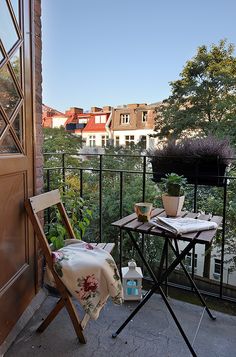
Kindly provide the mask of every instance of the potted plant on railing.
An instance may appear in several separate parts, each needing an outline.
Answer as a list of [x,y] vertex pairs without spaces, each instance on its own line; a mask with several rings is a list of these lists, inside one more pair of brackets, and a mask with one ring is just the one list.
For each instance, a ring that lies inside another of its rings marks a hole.
[[179,216],[183,207],[185,197],[184,194],[184,190],[187,183],[187,179],[186,178],[175,173],[171,173],[166,175],[166,177],[161,180],[164,184],[162,198],[163,206],[168,217],[169,216],[174,217]]
[[233,151],[229,144],[228,140],[220,140],[212,136],[210,136],[203,138],[190,138],[177,142],[169,142],[163,146],[149,151],[148,153],[151,157],[151,161],[153,172],[153,182],[160,182],[162,177],[165,177],[166,173],[174,172],[179,175],[183,175],[188,178],[188,183],[215,186],[222,186],[226,183],[224,177],[226,169],[230,163],[230,159],[233,155]]

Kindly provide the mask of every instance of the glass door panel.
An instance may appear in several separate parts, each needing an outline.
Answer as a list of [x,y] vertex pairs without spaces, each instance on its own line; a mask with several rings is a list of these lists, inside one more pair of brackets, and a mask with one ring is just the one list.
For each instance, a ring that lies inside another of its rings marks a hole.
[[8,116],[8,118],[10,118],[14,111],[20,100],[21,99],[19,94],[14,83],[14,81],[10,72],[7,65],[5,65],[0,71],[0,104],[3,108]]
[[6,124],[4,120],[2,115],[1,114],[0,112],[0,138],[3,132],[6,127]]
[[20,52],[20,48],[18,48],[14,53],[10,60],[11,66],[18,81],[21,87],[21,61]]
[[6,52],[9,52],[19,39],[13,20],[11,16],[9,8],[7,4],[6,0],[1,0],[0,3],[0,25],[1,23],[0,30],[0,37],[2,41],[5,48]]
[[14,129],[15,133],[17,136],[23,147],[23,122],[22,111],[20,111],[17,115],[13,123],[12,128]]
[[17,0],[11,0],[11,4],[13,8],[15,16],[18,22],[19,25],[19,1]]
[[2,142],[0,146],[0,153],[3,154],[14,153],[18,153],[19,151],[19,150],[13,138],[13,137],[9,130],[7,134],[5,137]]

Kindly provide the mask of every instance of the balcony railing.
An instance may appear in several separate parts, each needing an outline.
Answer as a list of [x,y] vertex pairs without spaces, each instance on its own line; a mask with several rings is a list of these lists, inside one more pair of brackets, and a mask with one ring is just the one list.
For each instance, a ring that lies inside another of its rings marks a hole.
[[[120,267],[126,263],[131,256],[138,259],[126,238],[111,225],[112,222],[133,211],[134,202],[145,201],[151,201],[156,206],[162,204],[158,193],[158,185],[152,181],[152,171],[150,161],[151,156],[139,155],[82,154],[56,153],[45,153],[45,191],[60,187],[66,191],[66,185],[71,179],[75,179],[79,195],[84,198],[89,207],[94,212],[91,226],[84,239],[88,240],[109,241],[113,239],[117,247],[117,257]],[[228,242],[233,241],[236,233],[232,216],[233,205],[232,198],[236,185],[236,177],[233,169],[224,178],[224,184],[220,187],[199,186],[197,178],[195,184],[188,185],[185,204],[187,210],[197,212],[213,213],[223,216],[223,223],[213,247],[210,261],[205,256],[205,252],[200,249],[192,252],[191,256],[196,258],[191,259],[192,266],[190,270],[199,288],[204,294],[222,299],[236,302],[236,272],[232,267],[233,259],[236,254],[236,249],[231,251]],[[153,266],[157,264],[159,257],[161,243],[143,236],[137,237],[144,252]],[[189,290],[180,269],[176,269],[175,276],[168,281],[167,285]],[[50,221],[50,212],[46,219]]]

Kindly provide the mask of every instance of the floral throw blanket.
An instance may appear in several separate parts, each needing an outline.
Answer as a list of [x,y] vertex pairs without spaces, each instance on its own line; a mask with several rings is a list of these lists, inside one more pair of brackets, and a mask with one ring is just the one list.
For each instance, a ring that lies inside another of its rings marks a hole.
[[101,248],[92,246],[91,244],[76,240],[68,240],[67,245],[55,252],[52,252],[55,270],[67,288],[73,296],[77,298],[83,307],[85,312],[89,314],[92,319],[97,319],[100,311],[105,304],[110,295],[115,304],[121,304],[123,300],[123,293],[122,286],[116,264],[110,254]]

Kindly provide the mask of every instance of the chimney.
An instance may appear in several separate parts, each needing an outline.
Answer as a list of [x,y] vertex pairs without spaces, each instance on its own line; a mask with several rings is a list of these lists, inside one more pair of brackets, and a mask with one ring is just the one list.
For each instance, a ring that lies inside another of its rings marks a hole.
[[104,111],[102,112],[110,112],[112,110],[111,106],[104,106],[102,110]]
[[91,113],[98,112],[102,111],[102,108],[96,107],[91,107]]
[[82,114],[83,114],[83,110],[82,108],[72,107],[64,113],[66,114],[64,115]]
[[136,103],[135,103],[134,104],[130,104],[126,105],[129,107],[127,108],[134,109],[136,108],[140,105]]

